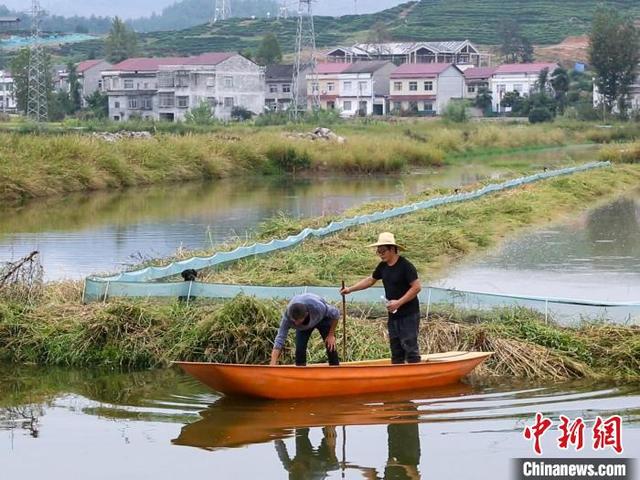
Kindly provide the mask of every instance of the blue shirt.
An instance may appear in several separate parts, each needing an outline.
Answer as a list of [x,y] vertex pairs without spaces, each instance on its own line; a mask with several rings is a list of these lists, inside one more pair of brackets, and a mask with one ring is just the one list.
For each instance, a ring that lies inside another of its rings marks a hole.
[[[340,317],[340,311],[335,307],[326,303],[324,299],[316,294],[307,293],[293,297],[287,306],[283,314],[278,332],[274,344],[274,349],[283,349],[289,329],[302,330],[310,330],[314,328],[323,320],[327,318],[331,321],[337,321]],[[306,305],[309,315],[309,322],[303,325],[297,326],[289,316],[289,311],[291,304],[300,303]]]

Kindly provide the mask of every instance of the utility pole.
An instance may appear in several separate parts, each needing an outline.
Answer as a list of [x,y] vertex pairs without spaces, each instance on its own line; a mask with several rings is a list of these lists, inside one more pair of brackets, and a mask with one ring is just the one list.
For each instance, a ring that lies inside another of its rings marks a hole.
[[278,15],[277,18],[280,19],[288,19],[288,13],[287,0],[282,0],[281,4],[278,11]]
[[311,96],[311,106],[314,111],[320,108],[320,95],[318,81],[316,51],[315,31],[312,7],[312,0],[298,0],[298,21],[293,78],[293,100],[290,115],[297,121],[301,109],[307,110],[308,99],[306,93],[302,96],[300,90],[304,85],[305,92],[307,84],[306,77],[312,78]]
[[231,16],[231,0],[215,0],[214,15],[213,22],[216,22],[229,19]]
[[32,0],[32,8],[31,15],[32,19],[31,34],[31,39],[28,72],[27,107],[26,112],[28,117],[37,122],[45,122],[48,118],[48,94],[49,74],[44,48],[41,42],[40,24],[42,13],[38,0]]

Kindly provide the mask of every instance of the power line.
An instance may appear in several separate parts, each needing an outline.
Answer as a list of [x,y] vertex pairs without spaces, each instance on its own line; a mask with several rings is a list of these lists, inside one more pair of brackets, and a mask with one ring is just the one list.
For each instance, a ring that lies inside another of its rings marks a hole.
[[278,10],[278,14],[277,18],[280,19],[286,19],[288,18],[288,14],[289,8],[288,10],[287,0],[283,0],[280,5]]
[[[312,0],[298,0],[298,24],[296,41],[295,58],[293,78],[293,99],[291,113],[294,119],[298,118],[301,109],[306,111],[309,98],[310,96],[311,106],[314,110],[320,108],[320,101],[317,68],[315,28],[312,7]],[[311,95],[307,96],[307,94],[301,95],[300,88],[307,85],[306,78],[308,77],[312,78],[312,87]]]
[[32,19],[31,32],[31,42],[29,56],[28,76],[27,107],[26,112],[28,117],[37,122],[47,121],[48,115],[48,78],[49,74],[44,47],[41,42],[40,21],[41,23],[42,12],[38,0],[32,0],[32,6],[31,15]]

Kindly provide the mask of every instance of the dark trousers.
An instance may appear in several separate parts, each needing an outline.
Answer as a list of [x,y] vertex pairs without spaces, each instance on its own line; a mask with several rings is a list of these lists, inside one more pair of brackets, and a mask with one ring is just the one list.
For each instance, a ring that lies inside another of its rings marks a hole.
[[[295,360],[297,366],[305,366],[307,362],[307,345],[312,332],[317,329],[320,333],[324,342],[330,331],[331,321],[329,318],[325,318],[317,325],[313,328],[306,330],[296,330],[296,345]],[[337,348],[331,352],[327,347],[326,349],[329,365],[339,365],[339,360],[337,350]]]
[[411,363],[417,363],[421,360],[418,343],[419,321],[420,317],[419,313],[415,313],[396,318],[389,318],[388,322],[388,326],[391,354],[391,359],[393,364]]

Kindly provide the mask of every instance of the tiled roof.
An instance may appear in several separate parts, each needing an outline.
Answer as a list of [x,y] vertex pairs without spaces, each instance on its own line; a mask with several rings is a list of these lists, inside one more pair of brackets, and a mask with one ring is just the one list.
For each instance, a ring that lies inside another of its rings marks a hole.
[[342,73],[352,65],[349,63],[318,63],[316,66],[316,72],[319,74],[325,74]]
[[465,78],[469,80],[474,79],[485,79],[490,77],[496,71],[496,67],[481,67],[477,68],[471,68],[464,71]]
[[391,62],[385,61],[359,61],[350,65],[343,73],[373,73],[386,66],[392,63]]
[[273,64],[266,66],[265,77],[267,81],[277,79],[285,79],[292,80],[293,74],[294,66],[289,64]]
[[81,62],[77,65],[76,70],[78,73],[82,73],[90,69],[103,62],[102,58],[96,60],[89,60]]
[[496,68],[494,75],[505,74],[537,74],[546,68],[551,72],[557,68],[558,68],[558,64],[554,63],[525,63],[521,64],[503,64]]
[[468,40],[462,41],[419,42],[372,43],[360,43],[350,47],[338,47],[351,55],[405,55],[420,48],[426,48],[436,53],[442,53],[449,54],[458,53],[465,45],[469,44]]
[[237,54],[228,52],[213,52],[201,54],[197,56],[183,57],[144,58],[130,58],[112,66],[109,70],[126,71],[156,71],[162,66],[202,65],[216,65]]
[[391,78],[404,78],[417,76],[421,77],[425,76],[434,77],[442,73],[454,64],[449,63],[424,63],[408,64],[408,63],[400,66],[394,71],[391,74]]

